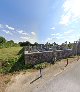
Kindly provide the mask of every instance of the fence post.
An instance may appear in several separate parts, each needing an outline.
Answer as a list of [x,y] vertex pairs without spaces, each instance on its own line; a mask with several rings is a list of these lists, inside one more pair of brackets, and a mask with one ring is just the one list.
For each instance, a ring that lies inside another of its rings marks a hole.
[[79,56],[78,54],[77,61],[79,60]]
[[69,62],[68,61],[68,57],[67,60],[65,68],[67,66]]
[[40,68],[40,77],[42,77],[42,70],[41,72],[42,68]]

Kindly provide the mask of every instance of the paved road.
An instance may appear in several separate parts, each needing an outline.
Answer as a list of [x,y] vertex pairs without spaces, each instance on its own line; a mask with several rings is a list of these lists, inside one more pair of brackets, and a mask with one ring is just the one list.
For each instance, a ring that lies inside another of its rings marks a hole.
[[57,76],[53,79],[49,80],[45,85],[41,86],[37,87],[39,88],[34,88],[33,91],[30,92],[80,92],[80,62],[78,62],[75,66],[67,71],[64,72]]
[[[35,76],[37,72],[34,73],[32,77],[32,75],[30,76],[26,75],[28,74],[21,75],[23,74],[20,74],[14,78],[13,78],[14,80],[10,83],[5,92],[80,92],[80,61],[75,61],[74,63],[70,64],[69,65],[67,68],[64,68],[68,70],[64,70],[63,73],[61,69],[57,69],[57,72],[56,70],[55,72],[53,67],[50,67],[49,72],[47,69],[47,73],[43,75],[43,77],[31,84],[30,85],[31,80],[35,79],[37,77]],[[54,78],[54,74],[56,74],[55,76]],[[61,74],[58,74],[59,73]]]

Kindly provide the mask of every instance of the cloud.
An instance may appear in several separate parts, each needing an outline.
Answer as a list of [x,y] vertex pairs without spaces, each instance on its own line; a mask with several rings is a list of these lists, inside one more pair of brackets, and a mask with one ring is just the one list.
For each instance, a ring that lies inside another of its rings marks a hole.
[[63,33],[66,34],[70,34],[74,32],[76,30],[73,29],[71,29]]
[[[6,33],[7,35],[14,35],[10,37],[15,40],[16,42],[19,42],[19,41],[30,41],[31,43],[34,43],[34,42],[40,42],[38,41],[38,38],[36,33],[32,31],[32,32],[27,33],[26,31],[14,28],[7,25],[2,25],[2,24],[0,24],[0,28],[2,29],[1,31],[2,31],[2,33]],[[14,30],[14,31],[11,31],[11,30]],[[15,29],[15,30],[14,29]],[[15,39],[16,39],[16,40]]]
[[74,21],[78,21],[76,20],[80,19],[80,0],[65,0],[65,1],[62,7],[64,11],[64,14],[62,15],[59,23],[65,25],[67,25]]
[[20,37],[21,39],[25,40],[29,40],[31,38],[29,37],[22,37],[24,36]]
[[[46,39],[45,42],[48,42],[53,43],[54,41],[58,43],[62,43],[66,41],[70,42],[68,41],[73,42],[75,40],[77,40],[80,36],[80,35],[79,33],[77,32],[79,31],[77,31],[73,29],[70,29],[64,32],[56,33],[51,34],[51,36]],[[77,34],[79,34],[78,36]]]
[[62,34],[58,33],[54,33],[56,34],[50,34],[53,36],[60,36]]
[[59,23],[64,25],[68,25],[71,18],[70,16],[66,15],[62,15],[61,20]]
[[20,31],[16,31],[21,34],[23,33],[23,30],[18,30]]
[[0,24],[0,28],[3,28],[3,26],[4,25]]
[[37,37],[29,36],[22,36],[20,37],[21,41],[28,41],[32,43],[37,42],[38,42]]
[[54,30],[56,28],[54,27],[50,28],[50,29]]
[[1,30],[4,32],[7,34],[13,35],[12,34],[11,32],[6,30]]
[[35,36],[37,34],[35,32],[31,32],[31,34]]
[[[27,35],[23,36],[20,37],[22,41],[28,41],[32,43],[37,42],[38,42],[37,36],[35,32],[31,32],[31,34],[29,34],[26,36]],[[23,33],[23,31],[20,31],[20,33]]]
[[14,30],[14,28],[7,25],[5,25],[7,29],[8,28],[10,30]]
[[18,30],[20,31],[16,31],[20,34],[25,35],[30,35],[22,30]]

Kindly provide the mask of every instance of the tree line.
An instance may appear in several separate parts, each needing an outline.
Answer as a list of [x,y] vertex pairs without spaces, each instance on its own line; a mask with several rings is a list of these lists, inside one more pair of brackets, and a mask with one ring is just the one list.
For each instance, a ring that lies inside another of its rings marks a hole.
[[12,47],[16,47],[20,45],[16,43],[12,40],[8,41],[4,38],[4,37],[0,36],[0,48],[5,48]]
[[36,42],[33,44],[28,41],[24,42],[15,43],[13,40],[7,41],[4,37],[0,36],[0,48],[5,48],[3,47],[7,48],[10,47],[23,46],[21,47],[26,46],[37,46],[42,45],[49,46],[50,47],[54,45],[54,47],[55,45],[57,49],[63,49],[63,47],[69,48],[69,49],[73,48],[73,43],[69,43],[71,42],[67,43],[67,40],[66,42],[61,44],[62,45],[59,45],[56,43],[55,42],[53,43],[52,44],[47,42],[46,44],[39,44]]

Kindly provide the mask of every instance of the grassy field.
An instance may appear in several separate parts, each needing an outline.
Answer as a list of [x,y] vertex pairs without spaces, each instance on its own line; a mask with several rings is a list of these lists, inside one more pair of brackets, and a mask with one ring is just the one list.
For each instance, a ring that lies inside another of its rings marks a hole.
[[[4,48],[0,49],[0,73],[5,73],[10,72],[10,70],[13,71],[14,71],[14,66],[17,70],[17,66],[18,68],[21,66],[22,59],[22,55],[21,57],[22,53],[21,54],[22,50],[22,47],[12,47],[10,48]],[[18,63],[20,66],[18,67]],[[12,69],[13,70],[11,70],[11,69]]]
[[3,61],[5,61],[9,59],[17,58],[19,55],[19,51],[23,48],[21,47],[12,47],[10,48],[4,48],[0,49],[0,59],[1,63]]

